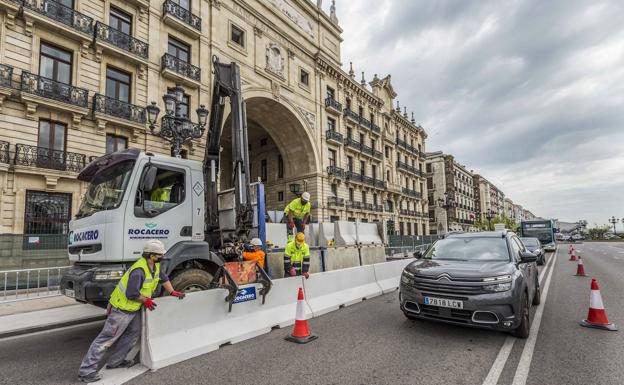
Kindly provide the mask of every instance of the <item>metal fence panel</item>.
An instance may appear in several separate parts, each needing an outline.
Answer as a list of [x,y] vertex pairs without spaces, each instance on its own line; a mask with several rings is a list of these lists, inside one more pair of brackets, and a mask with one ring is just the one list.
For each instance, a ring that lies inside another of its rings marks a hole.
[[61,278],[64,273],[70,266],[33,269],[25,269],[0,271],[0,303],[7,302],[11,302],[60,295],[60,284]]

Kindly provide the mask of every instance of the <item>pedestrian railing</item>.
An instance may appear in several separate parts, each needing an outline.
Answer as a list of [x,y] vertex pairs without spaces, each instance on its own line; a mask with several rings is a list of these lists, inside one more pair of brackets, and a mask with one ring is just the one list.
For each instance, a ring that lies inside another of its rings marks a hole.
[[62,267],[56,267],[29,269],[12,270],[0,271],[0,303],[12,302],[60,295],[60,284],[62,276],[66,270],[71,266],[64,266]]

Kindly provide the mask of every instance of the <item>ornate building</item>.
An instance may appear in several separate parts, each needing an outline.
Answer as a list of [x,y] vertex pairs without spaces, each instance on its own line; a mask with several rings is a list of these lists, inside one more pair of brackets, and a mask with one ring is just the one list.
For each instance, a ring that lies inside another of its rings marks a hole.
[[[332,4],[330,16],[308,0],[213,0],[207,1],[171,0],[0,0],[0,233],[65,235],[70,217],[76,212],[85,187],[75,176],[92,158],[127,146],[169,155],[170,146],[147,130],[145,107],[153,100],[163,108],[161,97],[177,84],[186,89],[181,114],[196,121],[195,110],[201,105],[211,105],[211,57],[216,56],[223,62],[236,61],[240,66],[247,113],[252,177],[266,183],[268,209],[277,211],[304,189],[312,194],[314,220],[356,219],[364,221],[390,220],[395,231],[407,234],[429,234],[423,172],[426,132],[396,106],[390,75],[367,82],[341,69],[341,30]],[[182,156],[197,160],[203,157],[205,137],[185,144]],[[230,164],[222,162],[221,188],[230,187]],[[222,155],[228,160],[231,151],[229,133],[224,130]]]

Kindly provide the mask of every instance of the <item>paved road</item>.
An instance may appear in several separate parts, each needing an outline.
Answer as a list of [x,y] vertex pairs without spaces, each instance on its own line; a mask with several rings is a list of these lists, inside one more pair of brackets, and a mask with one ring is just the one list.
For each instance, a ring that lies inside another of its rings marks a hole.
[[[291,330],[277,330],[249,341],[224,347],[217,351],[134,379],[130,384],[259,384],[291,383],[296,384],[483,384],[486,379],[493,384],[621,384],[624,377],[624,336],[620,333],[581,328],[577,322],[586,316],[588,306],[590,278],[574,277],[576,264],[567,260],[567,245],[561,247],[552,268],[542,272],[542,285],[546,300],[544,305],[534,309],[533,328],[540,317],[540,327],[533,340],[518,340],[505,334],[427,322],[407,320],[399,310],[397,294],[393,292],[309,321],[311,329],[320,336],[318,340],[302,346],[282,340]],[[102,326],[98,323],[64,330],[0,341],[0,384],[61,384],[74,382],[78,364],[92,339]],[[624,328],[624,243],[588,243],[577,246],[582,252],[587,273],[598,278],[609,319]]]

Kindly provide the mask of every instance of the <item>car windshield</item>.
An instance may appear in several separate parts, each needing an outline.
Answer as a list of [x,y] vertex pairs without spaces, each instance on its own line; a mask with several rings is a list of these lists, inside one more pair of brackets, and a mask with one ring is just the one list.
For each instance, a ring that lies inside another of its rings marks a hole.
[[90,184],[84,196],[79,210],[77,214],[77,218],[89,216],[99,211],[107,210],[116,208],[120,205],[130,177],[132,169],[134,165],[134,160],[129,160],[104,169],[97,173]]
[[509,261],[509,254],[506,242],[504,238],[495,237],[471,237],[469,238],[460,237],[456,238],[448,238],[437,241],[422,258],[434,260],[447,260],[470,261],[480,262],[485,261]]
[[525,246],[529,247],[535,247],[539,246],[539,240],[535,238],[521,238],[522,241]]

